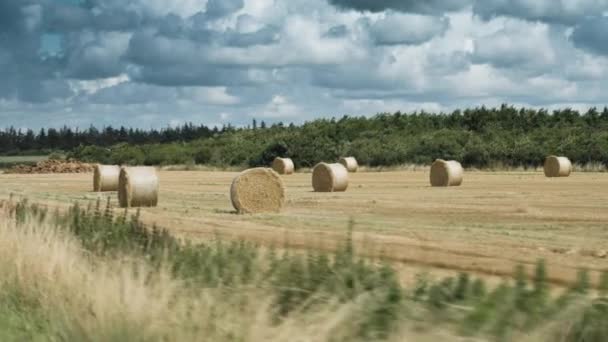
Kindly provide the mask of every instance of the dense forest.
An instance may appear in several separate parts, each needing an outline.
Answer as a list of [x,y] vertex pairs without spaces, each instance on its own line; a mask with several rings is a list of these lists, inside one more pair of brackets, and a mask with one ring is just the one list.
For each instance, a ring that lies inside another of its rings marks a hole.
[[426,164],[437,158],[459,159],[467,167],[512,166],[538,166],[548,154],[564,155],[581,164],[594,163],[608,164],[608,107],[600,111],[593,108],[584,113],[569,109],[552,111],[518,108],[504,105],[498,108],[482,107],[453,112],[449,114],[411,113],[378,114],[372,117],[344,117],[337,119],[320,119],[299,125],[276,123],[269,126],[262,123],[239,128],[232,127],[212,128],[189,124],[181,127],[147,131],[109,127],[99,130],[92,127],[83,131],[74,131],[69,129],[21,132],[10,129],[0,133],[0,153],[22,153],[35,150],[69,150],[69,156],[87,161],[109,163],[154,165],[194,163],[221,166],[249,166],[266,165],[277,155],[292,157],[298,167],[312,166],[319,161],[332,161],[341,156],[354,155],[362,165],[386,166],[410,163]]
[[37,132],[30,130],[18,130],[12,127],[0,131],[0,155],[13,155],[36,154],[47,151],[70,151],[79,146],[96,146],[109,147],[119,143],[126,143],[136,145],[191,141],[196,139],[207,138],[232,129],[231,125],[220,129],[207,127],[203,125],[197,126],[190,123],[179,127],[170,127],[160,130],[144,130],[122,127],[118,128],[108,127],[101,129],[93,127],[84,130],[74,129],[68,127],[43,129]]

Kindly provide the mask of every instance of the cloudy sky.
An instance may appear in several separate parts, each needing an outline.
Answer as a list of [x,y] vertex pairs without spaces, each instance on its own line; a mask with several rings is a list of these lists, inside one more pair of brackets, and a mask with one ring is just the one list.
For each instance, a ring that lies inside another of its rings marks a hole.
[[0,127],[81,126],[125,125],[146,128],[173,125],[188,121],[213,125],[246,124],[253,120],[300,122],[313,118],[351,115],[369,115],[384,111],[447,111],[457,108],[508,103],[520,106],[582,108],[608,105],[608,0],[84,0],[0,0]]

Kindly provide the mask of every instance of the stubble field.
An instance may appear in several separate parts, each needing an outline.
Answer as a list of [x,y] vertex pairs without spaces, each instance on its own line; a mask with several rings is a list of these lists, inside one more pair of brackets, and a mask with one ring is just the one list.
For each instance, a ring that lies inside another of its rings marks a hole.
[[[539,172],[467,172],[463,186],[451,188],[433,188],[428,185],[428,171],[371,172],[351,174],[349,190],[344,193],[313,193],[309,174],[303,173],[283,177],[287,190],[287,202],[282,214],[252,215],[236,215],[229,200],[229,186],[236,172],[162,171],[159,207],[141,209],[142,220],[168,229],[177,235],[193,239],[208,239],[214,236],[252,240],[264,245],[294,248],[311,247],[331,250],[344,240],[350,222],[354,222],[354,242],[359,254],[382,257],[396,262],[407,278],[424,269],[433,272],[469,271],[490,278],[510,275],[517,263],[533,265],[538,259],[545,259],[550,270],[549,276],[552,283],[564,285],[574,281],[578,268],[588,268],[595,279],[599,271],[608,269],[608,173],[577,173],[568,178],[549,179]],[[86,203],[110,197],[112,205],[117,206],[116,193],[97,194],[92,192],[92,174],[11,175],[3,173],[0,177],[0,197],[7,198],[11,195],[54,206],[67,207],[75,202]]]

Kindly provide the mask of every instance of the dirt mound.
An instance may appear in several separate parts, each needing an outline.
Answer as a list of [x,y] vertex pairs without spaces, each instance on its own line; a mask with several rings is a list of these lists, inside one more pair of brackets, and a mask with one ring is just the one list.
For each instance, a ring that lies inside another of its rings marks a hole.
[[22,174],[34,174],[57,173],[84,173],[93,172],[94,165],[73,160],[47,160],[38,162],[34,165],[17,165],[5,172],[5,173]]

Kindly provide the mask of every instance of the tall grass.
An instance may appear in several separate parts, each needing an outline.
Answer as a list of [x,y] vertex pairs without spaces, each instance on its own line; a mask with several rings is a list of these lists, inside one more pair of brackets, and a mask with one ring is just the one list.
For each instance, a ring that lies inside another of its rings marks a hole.
[[517,278],[489,290],[482,280],[464,273],[455,278],[433,279],[423,277],[411,288],[402,286],[390,264],[357,258],[347,230],[343,248],[332,254],[314,251],[296,253],[263,248],[247,242],[225,242],[218,239],[204,243],[178,241],[164,230],[144,225],[136,213],[115,215],[107,204],[98,203],[89,207],[73,206],[68,212],[50,212],[45,208],[25,201],[0,203],[0,340],[129,341],[203,340],[208,341],[271,341],[432,340],[470,336],[491,340],[604,341],[608,336],[607,307],[608,273],[604,274],[597,292],[591,287],[588,273],[581,269],[576,285],[559,296],[551,296],[544,262],[539,261],[530,280],[523,266],[516,271]]

